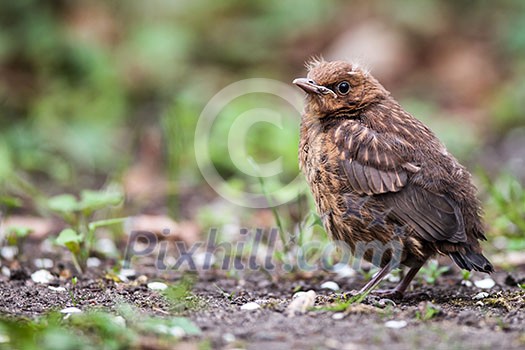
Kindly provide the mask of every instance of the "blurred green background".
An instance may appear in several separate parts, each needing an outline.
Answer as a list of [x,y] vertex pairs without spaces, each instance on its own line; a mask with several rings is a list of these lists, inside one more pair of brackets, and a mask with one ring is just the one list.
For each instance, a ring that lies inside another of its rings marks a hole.
[[[177,218],[228,221],[228,203],[219,202],[196,166],[193,148],[194,131],[200,112],[212,96],[227,85],[245,78],[272,78],[289,84],[293,78],[305,75],[303,62],[315,54],[330,59],[358,59],[387,87],[405,108],[432,127],[457,157],[475,172],[486,203],[488,217],[502,230],[523,236],[525,197],[522,184],[525,178],[525,2],[518,0],[497,1],[324,1],[320,0],[220,1],[142,1],[20,0],[0,2],[0,174],[4,206],[8,212],[32,211],[31,194],[35,189],[49,195],[114,185],[123,187],[128,199],[128,213],[164,211]],[[284,170],[280,177],[267,182],[286,182],[297,174],[298,117],[293,115],[283,121],[283,129],[261,123],[251,133],[246,146],[251,157],[264,162],[283,157]],[[261,98],[239,100],[217,121],[209,140],[214,165],[229,184],[240,188],[256,186],[230,160],[223,136],[238,113],[259,106]],[[509,218],[505,211],[509,207],[518,210]],[[242,216],[241,212],[232,209],[231,216]],[[285,106],[274,107],[288,113]]]

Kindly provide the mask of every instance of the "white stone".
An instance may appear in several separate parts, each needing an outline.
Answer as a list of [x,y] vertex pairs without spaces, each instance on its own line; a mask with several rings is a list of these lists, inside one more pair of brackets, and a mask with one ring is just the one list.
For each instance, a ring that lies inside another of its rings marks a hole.
[[249,302],[241,306],[241,310],[254,311],[252,310],[260,309],[261,307],[258,303],[254,302]]
[[100,266],[101,264],[101,260],[96,257],[89,257],[86,263],[87,267],[91,268],[95,268]]
[[399,274],[395,275],[391,273],[389,273],[385,278],[388,282],[395,283],[396,283],[400,282],[400,278]]
[[407,322],[404,320],[391,320],[384,323],[385,327],[395,329],[399,329],[403,328],[407,326]]
[[344,318],[346,316],[345,313],[341,312],[337,313],[335,313],[332,315],[332,319],[336,320],[340,320]]
[[289,317],[293,317],[299,314],[304,314],[309,308],[313,307],[315,303],[316,295],[315,291],[311,290],[305,292],[297,292],[293,297],[291,302],[285,311],[285,314]]
[[96,241],[96,248],[97,250],[105,255],[110,256],[115,256],[118,254],[118,250],[113,240],[109,238],[102,238]]
[[344,278],[353,277],[356,275],[356,271],[349,266],[349,265],[341,263],[339,263],[334,265],[333,270],[337,275],[340,278]]
[[136,271],[133,269],[129,269],[123,268],[122,270],[121,268],[119,275],[121,275],[126,277],[128,278],[137,276],[136,275]]
[[174,326],[169,328],[169,334],[173,336],[173,337],[180,338],[186,335],[186,333],[184,329],[178,326]]
[[161,291],[167,289],[168,287],[165,283],[159,282],[151,282],[147,284],[147,287],[152,290],[157,290]]
[[53,267],[54,265],[54,261],[48,258],[43,258],[41,259],[36,259],[34,260],[34,264],[37,268],[44,269],[49,269]]
[[322,289],[328,289],[334,291],[338,291],[340,288],[338,284],[336,282],[332,281],[327,281],[321,284],[321,286]]
[[121,269],[118,275],[118,278],[123,282],[129,282],[130,277],[131,278],[134,278],[136,275],[136,271],[133,269]]
[[126,327],[126,320],[121,316],[116,316],[113,318],[113,322],[118,325],[122,327]]
[[197,267],[201,268],[208,269],[215,263],[216,259],[213,253],[209,252],[200,252],[195,254],[193,260]]
[[64,292],[68,291],[65,289],[67,288],[61,287],[47,286],[49,287],[47,288],[53,291],[60,292]]
[[225,342],[230,343],[235,341],[236,339],[235,335],[231,333],[224,333],[222,336],[222,338]]
[[36,283],[49,283],[56,279],[55,278],[48,270],[43,269],[39,270],[38,270],[31,275],[31,279]]
[[489,293],[485,292],[481,292],[477,294],[471,299],[476,300],[483,299],[488,297],[489,295]]
[[7,277],[10,277],[11,276],[11,272],[9,268],[6,266],[2,266],[1,270],[2,274],[3,275]]
[[469,280],[463,280],[462,279],[461,284],[467,287],[472,287],[473,285],[473,283]]
[[485,278],[485,279],[477,281],[474,282],[475,286],[482,289],[490,289],[496,285],[494,284],[496,284],[494,280],[490,278]]
[[74,307],[70,307],[60,310],[61,313],[68,314],[81,313],[82,311],[81,309]]
[[14,259],[18,253],[18,248],[15,246],[4,246],[6,247],[2,247],[0,251],[0,255],[5,259],[10,261]]

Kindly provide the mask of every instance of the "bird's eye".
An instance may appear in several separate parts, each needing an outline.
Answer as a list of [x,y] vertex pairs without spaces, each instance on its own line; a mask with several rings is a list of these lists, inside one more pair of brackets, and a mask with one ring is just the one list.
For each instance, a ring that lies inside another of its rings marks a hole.
[[350,90],[350,85],[348,82],[344,81],[339,83],[338,83],[336,87],[337,92],[338,92],[343,95],[346,95]]

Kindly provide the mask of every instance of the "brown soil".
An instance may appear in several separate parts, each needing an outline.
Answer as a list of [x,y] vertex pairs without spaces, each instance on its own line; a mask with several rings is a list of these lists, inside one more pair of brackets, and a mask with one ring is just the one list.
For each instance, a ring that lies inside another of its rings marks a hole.
[[[291,275],[273,279],[264,273],[252,273],[242,277],[228,278],[221,272],[212,272],[199,276],[192,291],[199,299],[198,305],[181,312],[202,328],[202,337],[187,339],[190,344],[208,340],[213,348],[293,349],[409,349],[516,349],[525,347],[525,290],[510,285],[525,278],[525,268],[515,270],[511,275],[501,270],[492,275],[497,285],[488,291],[489,296],[478,301],[472,298],[483,290],[474,286],[468,287],[461,284],[460,277],[455,274],[440,277],[435,287],[418,281],[402,301],[395,303],[370,295],[360,304],[353,304],[344,312],[327,311],[326,308],[342,298],[342,293],[319,289],[322,283],[329,280],[337,282],[343,291],[352,291],[363,283],[362,278],[339,279],[334,275],[321,272],[302,278]],[[29,270],[21,269],[12,273],[11,278],[0,277],[0,313],[5,314],[32,317],[56,309],[72,306],[113,310],[119,303],[127,302],[150,314],[167,315],[174,312],[169,303],[158,293],[137,282],[117,283],[92,270],[73,287],[68,279],[55,283],[73,291],[74,298],[68,293],[51,291],[47,285],[35,284],[31,279]],[[315,307],[301,316],[287,317],[284,311],[297,290],[314,290],[317,294]],[[388,320],[405,320],[406,326],[398,329],[385,327]],[[252,301],[259,303],[262,308],[252,311],[241,310],[241,306]],[[430,308],[438,310],[430,319],[424,320],[426,312]],[[173,283],[179,277],[174,274],[162,276]],[[474,275],[472,279],[482,278],[482,275]],[[160,278],[149,273],[151,278]]]

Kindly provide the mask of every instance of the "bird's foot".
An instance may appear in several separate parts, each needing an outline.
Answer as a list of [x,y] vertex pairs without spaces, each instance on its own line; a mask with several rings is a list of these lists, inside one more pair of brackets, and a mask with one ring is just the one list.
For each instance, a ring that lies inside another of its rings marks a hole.
[[401,291],[394,289],[391,289],[387,290],[374,290],[370,293],[372,294],[382,298],[385,298],[393,300],[399,300],[403,299],[403,294]]

